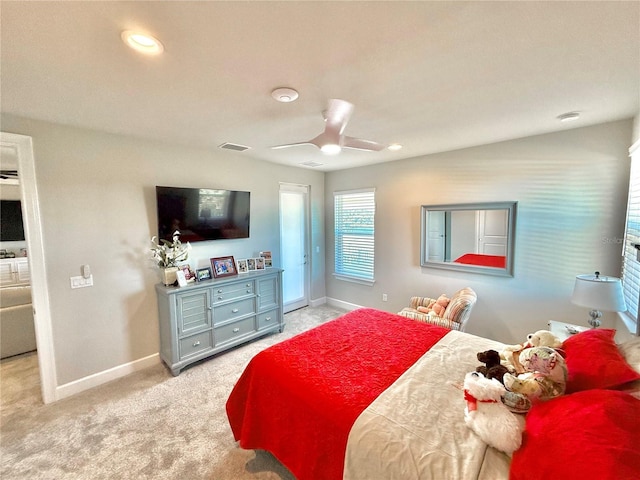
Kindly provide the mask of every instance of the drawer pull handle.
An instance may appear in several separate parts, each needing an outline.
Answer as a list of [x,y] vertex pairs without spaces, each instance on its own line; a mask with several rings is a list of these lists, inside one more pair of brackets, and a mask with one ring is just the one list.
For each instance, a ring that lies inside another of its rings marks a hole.
[[218,293],[222,293],[223,291],[224,290],[220,289],[219,288]]
[[252,285],[249,283],[247,283],[246,286],[249,287]]
[[240,328],[237,328],[237,327],[233,329],[234,334],[235,333],[238,333],[240,330]]
[[247,293],[251,293],[251,289],[247,289]]
[[200,345],[200,341],[198,341],[200,340],[196,341],[193,343],[193,347],[196,347]]
[[220,296],[219,295],[218,300],[222,300],[223,298],[224,297]]
[[239,309],[235,308],[232,310],[232,313],[238,313],[239,311]]
[[265,320],[267,322],[271,321],[273,319],[270,317],[266,317]]

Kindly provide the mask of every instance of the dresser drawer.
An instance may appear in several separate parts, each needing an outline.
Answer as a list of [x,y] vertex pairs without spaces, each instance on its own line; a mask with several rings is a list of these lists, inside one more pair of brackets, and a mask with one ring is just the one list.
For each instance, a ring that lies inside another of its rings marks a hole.
[[272,311],[266,312],[258,315],[257,320],[258,326],[258,330],[264,329],[273,326],[278,325],[279,321],[279,310]]
[[214,333],[216,346],[220,344],[228,342],[232,340],[252,333],[256,331],[255,324],[255,318],[253,317],[248,318],[219,327],[215,328]]
[[212,331],[210,330],[184,338],[179,341],[179,357],[181,360],[188,357],[213,348],[213,340]]
[[214,325],[215,325],[251,314],[255,313],[254,299],[253,297],[214,307],[213,311]]
[[253,295],[255,291],[255,286],[253,281],[245,281],[227,285],[217,286],[212,289],[213,295],[212,299],[214,304],[242,297],[248,295]]

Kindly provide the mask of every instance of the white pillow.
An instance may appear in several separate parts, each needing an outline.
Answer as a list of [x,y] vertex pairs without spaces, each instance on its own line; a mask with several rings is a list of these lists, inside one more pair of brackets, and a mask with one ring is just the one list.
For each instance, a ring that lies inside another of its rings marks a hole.
[[640,337],[636,337],[618,345],[619,350],[629,365],[635,370],[640,373]]

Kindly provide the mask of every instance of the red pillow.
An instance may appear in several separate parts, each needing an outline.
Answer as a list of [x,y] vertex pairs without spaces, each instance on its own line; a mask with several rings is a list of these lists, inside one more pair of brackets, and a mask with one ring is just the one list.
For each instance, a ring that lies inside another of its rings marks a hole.
[[615,330],[611,329],[590,329],[568,338],[563,344],[563,348],[566,354],[566,362],[568,374],[566,393],[570,393],[585,390],[603,388],[614,388],[631,381],[640,379],[640,374],[634,370],[626,361],[620,352],[614,340]]
[[582,480],[586,479],[613,480],[640,478],[640,453],[637,448],[640,443],[640,401],[629,394],[613,390],[590,390],[555,398],[551,400],[534,404],[526,417],[526,425],[521,448],[514,453],[510,469],[510,480],[571,479]]

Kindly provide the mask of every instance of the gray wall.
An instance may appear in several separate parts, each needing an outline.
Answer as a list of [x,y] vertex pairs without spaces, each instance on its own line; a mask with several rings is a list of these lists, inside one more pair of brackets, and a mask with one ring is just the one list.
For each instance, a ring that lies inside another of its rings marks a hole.
[[[155,185],[222,188],[251,191],[251,239],[199,243],[194,246],[189,263],[194,267],[208,266],[210,257],[233,255],[237,258],[256,256],[260,250],[272,250],[276,267],[280,264],[279,239],[279,182],[310,184],[312,261],[311,299],[324,299],[324,175],[320,172],[254,161],[237,152],[211,151],[166,144],[2,115],[2,131],[33,136],[34,151],[45,247],[57,378],[60,385],[158,353],[158,320],[154,285],[160,281],[159,272],[149,259],[150,237],[156,233]],[[69,276],[81,275],[82,264],[90,264],[94,279],[94,287],[71,290]]]
[[[619,276],[629,176],[628,150],[632,140],[632,121],[628,120],[533,137],[327,174],[325,182],[327,296],[332,301],[375,307],[394,312],[406,306],[411,295],[437,296],[442,293],[453,294],[459,287],[472,286],[480,297],[469,324],[469,332],[511,343],[522,342],[528,333],[544,328],[549,319],[586,324],[587,310],[571,304],[570,299],[576,274],[588,273],[598,270],[607,275]],[[450,204],[491,201],[518,201],[514,278],[507,278],[447,271],[420,267],[419,248],[420,204]],[[376,187],[376,284],[372,287],[336,280],[332,275],[334,249],[332,191]],[[607,321],[612,325],[616,316],[608,314]],[[382,302],[382,293],[388,294],[388,302]]]

